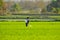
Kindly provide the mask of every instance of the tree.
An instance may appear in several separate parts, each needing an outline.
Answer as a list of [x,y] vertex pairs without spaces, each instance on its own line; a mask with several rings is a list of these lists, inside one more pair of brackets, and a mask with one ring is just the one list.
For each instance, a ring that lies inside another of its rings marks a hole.
[[3,0],[0,0],[0,10],[3,5]]
[[21,6],[17,3],[13,5],[13,9],[16,11],[20,11],[21,10]]
[[[53,0],[52,2],[53,6],[51,6],[55,8],[55,9],[54,13],[58,13],[59,10],[58,9],[60,4],[59,0]],[[53,3],[54,3],[54,4],[53,5]]]
[[54,1],[58,1],[56,0],[51,0]]
[[0,15],[3,15],[3,8],[2,10],[3,6],[3,0],[0,0]]
[[[57,0],[52,0],[51,4],[47,5],[49,6],[50,5],[51,6],[50,10],[52,7],[52,11],[55,13],[58,13],[59,10],[58,9],[60,6],[59,7],[60,3],[59,5],[60,2]],[[49,7],[48,8],[49,10]]]
[[19,12],[21,10],[21,6],[18,4],[16,4],[16,8]]

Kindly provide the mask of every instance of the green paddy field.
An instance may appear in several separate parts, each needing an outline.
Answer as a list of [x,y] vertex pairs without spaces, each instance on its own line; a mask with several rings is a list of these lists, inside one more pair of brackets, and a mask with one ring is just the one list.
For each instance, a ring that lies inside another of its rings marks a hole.
[[60,22],[30,22],[29,26],[27,27],[25,26],[25,22],[0,22],[0,40],[60,40]]

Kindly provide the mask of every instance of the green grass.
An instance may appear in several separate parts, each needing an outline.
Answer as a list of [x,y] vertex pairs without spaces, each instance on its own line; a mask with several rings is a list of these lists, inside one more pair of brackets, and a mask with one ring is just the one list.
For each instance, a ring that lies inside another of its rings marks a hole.
[[[60,40],[60,22],[30,22],[29,27],[28,25],[27,29],[24,22],[0,22],[0,40]],[[31,28],[30,26],[31,24]]]

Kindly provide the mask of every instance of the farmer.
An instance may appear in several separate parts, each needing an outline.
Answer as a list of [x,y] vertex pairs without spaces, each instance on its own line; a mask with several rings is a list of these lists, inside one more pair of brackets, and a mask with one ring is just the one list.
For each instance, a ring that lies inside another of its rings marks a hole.
[[25,21],[26,25],[26,28],[28,26],[29,22],[29,17],[27,17]]

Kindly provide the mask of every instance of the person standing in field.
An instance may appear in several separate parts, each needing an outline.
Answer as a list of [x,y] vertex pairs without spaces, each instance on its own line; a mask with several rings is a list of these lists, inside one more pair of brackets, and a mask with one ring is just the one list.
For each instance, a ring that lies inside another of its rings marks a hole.
[[27,17],[25,21],[26,25],[26,28],[28,26],[29,22],[29,17]]

